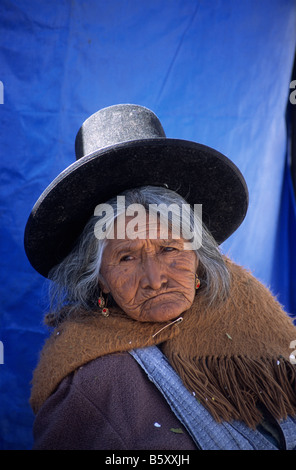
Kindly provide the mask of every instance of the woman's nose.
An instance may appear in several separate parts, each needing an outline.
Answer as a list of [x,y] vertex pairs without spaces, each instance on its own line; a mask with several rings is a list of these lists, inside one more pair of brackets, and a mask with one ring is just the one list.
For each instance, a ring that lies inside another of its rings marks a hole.
[[148,257],[145,261],[143,265],[143,273],[141,281],[141,288],[150,288],[154,290],[159,290],[167,284],[167,276],[164,268],[160,264],[159,262],[152,257]]

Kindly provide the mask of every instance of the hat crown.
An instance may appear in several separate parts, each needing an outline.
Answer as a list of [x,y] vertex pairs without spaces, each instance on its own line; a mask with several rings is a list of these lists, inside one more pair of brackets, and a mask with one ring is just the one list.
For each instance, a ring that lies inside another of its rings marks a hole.
[[130,104],[119,104],[102,109],[90,116],[82,125],[77,134],[75,142],[75,151],[77,160],[85,156],[93,153],[101,149],[121,143],[136,140],[163,138],[167,137],[157,116],[150,110],[142,106]]

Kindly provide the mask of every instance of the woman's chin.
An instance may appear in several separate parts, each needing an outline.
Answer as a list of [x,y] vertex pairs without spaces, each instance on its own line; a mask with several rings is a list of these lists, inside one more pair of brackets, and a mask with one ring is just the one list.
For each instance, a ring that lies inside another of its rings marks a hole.
[[141,316],[139,317],[139,321],[164,322],[176,319],[180,315],[186,310],[186,306],[184,301],[177,302],[172,300],[163,299],[159,299],[155,300],[153,298],[149,305],[145,305],[145,307],[141,313]]

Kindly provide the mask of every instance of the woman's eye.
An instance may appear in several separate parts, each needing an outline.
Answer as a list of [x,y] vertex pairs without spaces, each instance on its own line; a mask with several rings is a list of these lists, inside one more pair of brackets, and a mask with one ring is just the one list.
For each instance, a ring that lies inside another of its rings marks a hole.
[[124,256],[120,259],[120,262],[124,261],[123,262],[132,260],[134,259],[133,256],[129,255],[126,255]]
[[174,247],[163,247],[162,251],[165,252],[171,252],[176,251],[178,250]]

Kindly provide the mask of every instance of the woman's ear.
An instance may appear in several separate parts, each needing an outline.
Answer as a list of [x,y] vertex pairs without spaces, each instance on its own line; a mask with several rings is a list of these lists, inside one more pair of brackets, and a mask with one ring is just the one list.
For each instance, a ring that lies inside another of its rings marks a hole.
[[106,294],[110,293],[110,290],[106,282],[103,278],[101,275],[98,281],[99,286],[104,294]]
[[195,265],[195,272],[197,275],[197,270],[199,266],[199,260],[196,254]]

